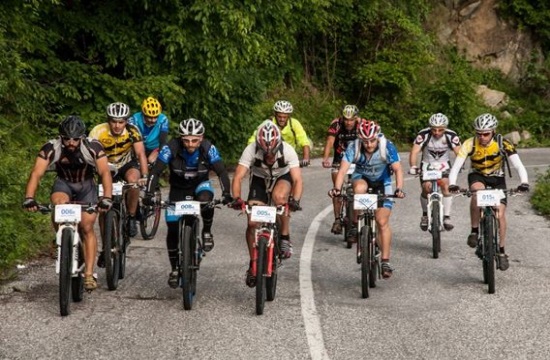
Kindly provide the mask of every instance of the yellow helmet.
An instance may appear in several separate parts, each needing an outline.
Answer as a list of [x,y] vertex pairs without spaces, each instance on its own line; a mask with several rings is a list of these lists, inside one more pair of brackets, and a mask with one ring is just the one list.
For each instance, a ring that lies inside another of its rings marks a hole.
[[148,117],[158,117],[162,111],[162,108],[160,102],[156,99],[152,97],[148,97],[142,102],[141,106],[143,114]]

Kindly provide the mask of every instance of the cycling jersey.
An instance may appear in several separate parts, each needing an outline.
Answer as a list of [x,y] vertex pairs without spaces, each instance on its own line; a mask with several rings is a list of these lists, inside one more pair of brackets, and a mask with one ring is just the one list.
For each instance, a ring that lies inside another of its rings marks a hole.
[[344,118],[335,118],[329,126],[327,136],[334,136],[335,140],[333,145],[334,153],[334,159],[341,159],[349,143],[353,142],[357,138],[356,125],[351,130],[347,130],[344,125]]
[[93,128],[89,135],[90,137],[98,140],[103,146],[109,162],[116,166],[117,169],[134,159],[133,144],[142,141],[141,135],[137,127],[131,124],[127,124],[121,135],[115,136],[110,132],[110,128],[108,123],[104,123],[98,125]]
[[134,114],[128,120],[129,123],[135,125],[139,130],[143,138],[145,149],[147,153],[160,147],[160,143],[159,141],[161,133],[169,133],[169,123],[168,119],[166,115],[162,113],[158,116],[156,123],[152,126],[147,126],[145,122],[144,117],[142,112],[138,112]]
[[[88,163],[78,147],[74,152],[68,150],[63,146],[61,146],[61,153],[59,159],[54,164],[56,173],[59,178],[72,183],[78,183],[93,178],[95,173],[95,167]],[[90,138],[88,148],[90,153],[95,160],[104,157],[106,155],[102,146],[98,141],[91,139]],[[50,163],[54,160],[55,154],[54,145],[52,142],[48,142],[39,150],[38,157],[39,157],[49,161]],[[81,140],[80,146],[84,146]]]
[[356,164],[352,178],[364,177],[371,182],[383,183],[385,185],[391,185],[391,173],[389,165],[400,161],[400,158],[396,148],[392,142],[386,139],[386,160],[382,159],[379,146],[375,151],[368,159],[366,155],[362,144],[359,148],[360,153],[356,161],[356,147],[354,143],[350,143],[346,149],[343,158],[347,162]]
[[436,162],[443,163],[450,163],[449,152],[456,147],[461,145],[458,135],[453,130],[446,129],[442,136],[439,138],[434,137],[429,127],[420,131],[413,144],[421,146],[422,150],[422,162],[427,163],[432,163]]
[[264,163],[264,155],[261,150],[256,148],[256,144],[254,143],[249,144],[244,150],[238,163],[251,171],[252,175],[266,179],[273,179],[285,174],[289,173],[291,168],[299,167],[299,159],[297,154],[293,147],[284,141],[282,143],[282,148],[276,153],[275,163],[271,166]]
[[485,176],[498,176],[502,177],[505,175],[503,171],[504,155],[501,151],[504,151],[508,157],[517,153],[513,144],[505,138],[502,142],[503,149],[500,149],[497,141],[495,141],[495,136],[487,146],[481,146],[476,136],[466,140],[462,146],[457,156],[464,159],[470,156],[471,166],[471,172],[479,173]]
[[[284,141],[291,145],[294,149],[301,148],[305,146],[311,146],[310,141],[302,125],[298,120],[293,118],[289,118],[284,128],[280,129],[281,131],[281,135]],[[248,144],[252,144],[256,141],[256,137],[257,131],[254,131],[253,135],[248,139]],[[278,126],[276,119],[273,117],[270,119]]]

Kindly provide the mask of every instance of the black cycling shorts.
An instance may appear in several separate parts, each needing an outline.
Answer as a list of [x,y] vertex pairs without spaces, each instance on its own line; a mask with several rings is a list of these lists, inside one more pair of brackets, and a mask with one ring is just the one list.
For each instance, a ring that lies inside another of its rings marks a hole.
[[[501,176],[485,176],[479,173],[473,172],[468,175],[468,185],[470,186],[474,183],[479,182],[483,184],[487,188],[497,189],[501,189],[506,190],[506,184],[505,177]],[[507,205],[507,197],[505,196],[500,202],[505,205]]]
[[60,192],[64,193],[68,195],[71,201],[81,202],[82,203],[98,203],[98,195],[97,186],[93,178],[79,182],[75,183],[69,182],[61,178],[57,178],[54,183],[52,189],[51,193]]
[[121,181],[125,181],[125,177],[126,173],[129,169],[135,169],[139,170],[141,169],[139,164],[137,160],[131,160],[118,169],[116,174],[113,179],[113,182]]
[[[268,197],[267,192],[266,183],[265,179],[257,176],[252,175],[250,182],[250,188],[248,196],[248,201],[259,201],[266,204],[268,203]],[[289,171],[288,173],[280,176],[274,180],[275,184],[281,181],[285,181],[289,182],[292,187],[292,179]]]

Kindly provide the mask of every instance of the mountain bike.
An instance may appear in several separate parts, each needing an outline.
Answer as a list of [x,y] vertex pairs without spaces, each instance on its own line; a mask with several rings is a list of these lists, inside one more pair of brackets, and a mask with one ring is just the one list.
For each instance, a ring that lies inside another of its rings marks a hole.
[[353,225],[352,221],[353,217],[353,188],[351,180],[351,176],[355,170],[355,164],[351,164],[347,172],[347,178],[342,187],[341,192],[342,196],[340,197],[341,201],[340,214],[339,218],[341,223],[344,230],[344,241],[346,241],[346,246],[348,249],[352,248],[353,241],[350,237],[350,230],[352,229]]
[[140,212],[141,216],[140,223],[140,232],[144,240],[149,240],[154,238],[156,233],[158,229],[159,224],[161,215],[161,191],[157,189],[154,193],[154,205],[148,205],[140,204]]
[[176,215],[180,216],[178,224],[179,228],[178,237],[178,258],[177,262],[178,280],[178,284],[182,288],[183,298],[183,305],[185,310],[191,310],[196,293],[197,273],[200,268],[200,264],[205,253],[201,236],[200,223],[201,205],[208,208],[216,207],[223,201],[216,199],[209,202],[201,202],[193,200],[187,200],[168,203],[164,203],[160,206],[166,208],[169,215]]
[[279,255],[281,244],[279,226],[277,219],[277,215],[288,214],[289,210],[287,204],[279,206],[265,205],[245,205],[245,212],[251,215],[251,221],[255,222],[259,224],[255,231],[255,240],[253,250],[253,258],[251,270],[252,276],[256,276],[256,315],[263,315],[265,301],[273,301],[276,295],[277,275],[277,270],[281,262]]
[[75,302],[82,302],[84,290],[84,283],[83,274],[85,267],[83,246],[81,240],[81,235],[77,228],[81,220],[81,214],[82,210],[91,213],[96,211],[96,204],[63,204],[55,205],[51,204],[49,205],[39,205],[39,211],[44,214],[54,211],[54,221],[58,226],[56,237],[57,253],[56,268],[56,272],[59,276],[59,303],[61,316],[66,316],[70,314],[70,298]]
[[377,239],[377,230],[375,214],[379,201],[390,198],[397,198],[394,195],[370,194],[355,194],[353,198],[353,205],[355,210],[359,210],[358,220],[359,240],[357,243],[357,263],[361,265],[361,280],[362,298],[369,298],[369,287],[373,289],[376,285],[377,276],[379,279],[381,275],[381,255]]
[[[105,266],[106,277],[109,290],[117,290],[119,279],[124,279],[126,266],[127,249],[130,242],[128,223],[129,217],[126,206],[126,198],[128,190],[140,186],[136,183],[127,183],[123,181],[113,183],[112,197],[113,195],[113,206],[103,217],[102,250],[103,261]],[[99,196],[102,196],[102,188],[100,184],[99,189]]]
[[499,212],[500,200],[504,198],[506,194],[514,196],[519,194],[516,189],[507,189],[507,190],[487,188],[483,190],[476,190],[472,191],[464,189],[460,190],[462,194],[469,197],[476,194],[476,203],[480,210],[480,219],[478,241],[478,245],[476,249],[476,254],[482,261],[484,283],[488,285],[488,293],[491,294],[495,293],[495,269],[500,267],[500,259],[499,255],[500,243],[498,215]]
[[438,258],[441,251],[441,232],[443,228],[444,211],[443,210],[443,197],[440,191],[440,183],[443,176],[443,171],[448,169],[448,163],[433,163],[435,164],[424,163],[420,174],[422,181],[427,181],[431,182],[431,190],[427,197],[428,202],[427,206],[428,226],[428,230],[432,236],[432,254],[434,259]]

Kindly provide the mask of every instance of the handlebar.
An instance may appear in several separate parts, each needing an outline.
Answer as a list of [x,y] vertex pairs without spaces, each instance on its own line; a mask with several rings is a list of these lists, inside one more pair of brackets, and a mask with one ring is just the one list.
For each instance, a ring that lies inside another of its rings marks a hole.
[[[47,214],[52,212],[54,209],[56,205],[54,204],[38,204],[38,211],[43,214]],[[97,212],[97,204],[93,203],[87,203],[85,204],[80,204],[83,209],[86,213],[93,214],[91,213]],[[60,205],[66,205],[64,204],[57,204]]]
[[456,198],[457,197],[462,197],[460,196],[470,197],[474,195],[479,191],[488,190],[500,190],[504,193],[511,196],[519,196],[523,195],[523,192],[519,191],[515,188],[503,189],[484,189],[474,190],[464,189],[464,188],[459,190],[459,191],[454,193]]

